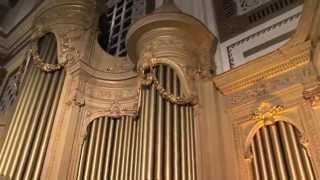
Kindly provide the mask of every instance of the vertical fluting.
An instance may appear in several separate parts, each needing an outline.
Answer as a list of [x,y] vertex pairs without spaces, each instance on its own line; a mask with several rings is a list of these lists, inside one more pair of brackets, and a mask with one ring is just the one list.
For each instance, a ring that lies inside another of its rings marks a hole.
[[305,150],[305,147],[301,144],[299,139],[298,130],[292,125],[286,122],[281,121],[271,125],[265,126],[258,130],[256,134],[252,143],[251,148],[253,155],[253,163],[252,165],[256,180],[263,179],[314,179],[314,175],[310,159]]
[[[39,179],[40,173],[45,156],[52,126],[61,92],[64,80],[64,71],[59,70],[51,73],[44,72],[32,64],[28,69],[27,76],[23,85],[22,92],[19,98],[16,109],[12,118],[12,122],[9,129],[5,142],[0,154],[0,175],[1,175],[15,179]],[[41,39],[39,43],[40,46],[39,51],[40,56],[46,63],[57,64],[56,41],[53,34],[48,34]]]

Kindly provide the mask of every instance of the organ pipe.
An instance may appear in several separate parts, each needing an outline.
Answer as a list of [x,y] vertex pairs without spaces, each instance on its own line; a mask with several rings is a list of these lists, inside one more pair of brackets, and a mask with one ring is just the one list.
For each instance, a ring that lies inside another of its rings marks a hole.
[[[64,80],[64,71],[44,72],[35,65],[30,65],[26,74],[25,82],[14,113],[4,145],[0,153],[0,175],[14,179],[39,179],[46,151],[50,137],[52,127],[63,84]],[[39,42],[39,54],[45,63],[53,64],[57,64],[57,46],[55,38],[53,34],[46,34]]]
[[271,125],[265,126],[258,130],[258,131],[254,137],[251,146],[252,155],[253,159],[252,163],[254,175],[256,180],[265,179],[263,180],[276,179],[298,179],[304,180],[315,179],[315,177],[311,162],[309,157],[304,146],[300,143],[299,138],[299,133],[297,129],[292,125],[286,122],[280,121]]
[[[143,179],[148,180],[169,180],[173,179],[180,180],[196,180],[195,147],[194,132],[194,121],[192,107],[187,105],[184,106],[171,103],[164,99],[153,85],[141,88],[141,109],[139,118],[124,116],[120,118],[104,117],[95,119],[87,128],[87,138],[85,138],[82,146],[79,164],[78,180],[92,180],[104,174],[104,179],[123,180],[139,180]],[[173,69],[165,65],[158,65],[155,70],[160,84],[168,91],[177,96],[181,96],[181,90],[179,78]]]

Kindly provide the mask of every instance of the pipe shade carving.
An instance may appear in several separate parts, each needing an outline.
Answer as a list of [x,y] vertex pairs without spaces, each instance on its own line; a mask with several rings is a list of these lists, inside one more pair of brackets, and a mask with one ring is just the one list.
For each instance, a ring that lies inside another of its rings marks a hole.
[[[45,157],[47,147],[50,137],[52,127],[64,80],[65,74],[63,70],[50,73],[44,72],[34,65],[30,66],[25,79],[25,83],[23,88],[9,128],[8,134],[0,154],[0,178],[1,176],[13,179],[39,179]],[[39,54],[46,63],[57,63],[57,47],[56,40],[53,34],[46,34],[39,42]]]
[[[134,180],[149,179],[161,179],[168,180],[175,179],[196,180],[195,137],[193,107],[173,104],[166,100],[159,94],[154,85],[141,88],[141,106],[139,118],[135,120],[133,117],[125,116],[116,119],[108,117],[98,118],[89,125],[87,136],[83,142],[78,174],[78,180],[97,179],[110,179],[125,180],[130,179]],[[177,96],[181,94],[180,82],[176,73],[169,66],[163,65],[155,66],[155,72],[160,84],[168,91]]]

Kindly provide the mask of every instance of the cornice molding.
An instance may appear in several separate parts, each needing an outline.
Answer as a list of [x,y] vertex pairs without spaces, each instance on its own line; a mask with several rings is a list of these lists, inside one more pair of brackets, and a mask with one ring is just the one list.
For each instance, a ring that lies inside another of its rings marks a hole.
[[225,95],[229,95],[246,88],[248,88],[256,84],[258,81],[270,79],[271,78],[280,75],[297,68],[310,62],[311,56],[311,46],[310,42],[306,42],[292,48],[280,49],[272,53],[250,62],[239,67],[217,76],[213,78],[213,80],[219,90]]

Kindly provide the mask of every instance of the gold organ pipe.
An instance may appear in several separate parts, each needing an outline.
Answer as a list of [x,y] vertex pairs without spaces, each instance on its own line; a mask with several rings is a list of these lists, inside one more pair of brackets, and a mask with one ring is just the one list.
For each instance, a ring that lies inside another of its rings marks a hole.
[[54,121],[55,116],[59,101],[61,92],[63,87],[65,76],[64,72],[60,72],[58,86],[57,84],[57,89],[56,93],[54,97],[55,97],[53,101],[52,106],[48,120],[48,126],[45,131],[44,140],[42,143],[41,147],[42,147],[38,156],[37,164],[36,165],[34,179],[39,179],[40,177],[41,169],[44,161],[45,155],[49,141],[52,128]]
[[[180,123],[178,122],[182,121],[179,119],[179,115],[178,113],[179,109],[178,105],[174,104],[173,107],[173,112],[174,116],[173,121],[173,131],[174,139],[173,141],[174,149],[173,153],[174,157],[174,180],[181,180],[181,176],[180,175],[181,171],[180,162],[180,150],[179,145],[180,127]],[[173,79],[173,94],[176,96],[178,96],[178,79],[176,74],[174,72]]]
[[132,121],[132,131],[131,144],[130,157],[128,161],[129,163],[129,175],[128,179],[130,179],[134,180],[135,176],[134,177],[134,172],[138,170],[136,168],[136,164],[137,158],[136,160],[137,144],[137,121],[132,118],[129,119]]
[[269,176],[270,174],[270,179],[275,180],[277,180],[277,172],[274,157],[273,159],[272,143],[271,145],[268,129],[270,127],[262,127],[262,136],[265,144],[264,148],[265,146],[268,162],[267,160],[268,167],[269,172],[270,170]]
[[260,176],[259,166],[258,159],[258,155],[257,151],[256,144],[257,143],[253,142],[251,148],[252,148],[253,158],[254,168],[255,180],[259,180],[261,179]]
[[128,131],[127,139],[125,144],[124,145],[125,149],[126,148],[125,158],[124,162],[125,166],[123,172],[123,178],[126,179],[130,179],[130,169],[129,171],[130,166],[129,166],[132,160],[130,154],[131,156],[131,150],[133,145],[132,140],[133,142],[133,137],[132,133],[133,129],[133,119],[130,117],[125,117],[128,124],[128,129],[125,131]]
[[[156,152],[155,172],[155,176],[157,180],[162,180],[163,178],[163,165],[162,167],[163,161],[163,141],[164,115],[164,105],[165,103],[161,96],[159,94],[157,95],[158,101],[158,109],[157,128],[157,133],[156,138],[157,136],[156,143]],[[159,71],[159,82],[162,86],[165,82],[164,81],[164,69],[163,65],[160,65],[158,69]]]
[[191,130],[190,125],[190,117],[189,115],[190,109],[188,106],[186,109],[186,130],[187,146],[186,144],[187,148],[186,150],[187,156],[187,166],[188,164],[187,177],[189,177],[191,180],[192,176],[192,162],[191,155],[192,157],[191,146],[191,135],[190,128]]
[[311,164],[310,159],[305,148],[303,146],[301,149],[302,153],[302,157],[306,168],[306,174],[307,178],[305,179],[311,180],[315,180],[313,169]]
[[[17,119],[21,121],[20,119],[23,119],[23,123],[21,123],[15,135],[16,138],[13,140],[13,144],[12,148],[9,153],[8,162],[4,170],[4,174],[8,174],[9,172],[9,176],[12,177],[14,171],[15,171],[19,156],[20,156],[23,150],[22,148],[25,141],[26,136],[31,124],[32,119],[37,119],[37,117],[40,107],[35,105],[39,100],[37,99],[42,99],[40,94],[44,94],[40,92],[44,86],[45,89],[47,84],[45,81],[46,73],[41,72],[38,68],[37,71],[39,71],[39,82],[36,82],[36,85],[34,91],[30,91],[33,97],[29,99],[31,101],[25,102],[29,105],[30,103],[31,105],[25,109],[23,114],[19,117]],[[45,47],[49,46],[44,56],[46,56],[44,58],[51,63],[49,57],[52,57],[52,55],[55,51],[53,50],[56,48],[53,48],[54,44],[52,43],[53,39],[48,40],[50,41],[46,41],[46,43]],[[36,118],[33,118],[34,113],[36,113]]]
[[117,156],[119,153],[119,148],[120,144],[119,142],[121,138],[122,121],[116,120],[115,119],[116,123],[115,136],[114,140],[114,144],[112,154],[112,158],[111,165],[110,169],[111,173],[110,179],[117,179],[117,171],[118,165],[117,167],[118,161]]
[[[13,128],[12,132],[9,134],[12,134],[8,141],[8,145],[7,145],[3,155],[3,159],[0,161],[3,162],[0,167],[1,172],[5,171],[4,174],[7,174],[5,169],[7,169],[8,168],[4,166],[9,166],[10,162],[12,162],[10,157],[9,154],[16,150],[15,145],[17,141],[17,136],[18,136],[21,129],[21,125],[22,127],[24,123],[24,120],[20,120],[22,115],[25,114],[28,108],[27,104],[30,104],[30,102],[34,97],[34,91],[38,86],[39,85],[38,80],[39,79],[41,74],[40,70],[33,66],[34,76],[31,80],[30,83],[30,88],[26,89],[29,90],[26,94],[26,99],[22,99],[21,107],[17,108],[19,110],[15,117],[14,116],[13,122],[17,122]],[[39,53],[43,54],[44,51],[46,55],[49,48],[41,48]],[[47,43],[45,47],[47,47],[47,46],[49,42],[47,40],[46,43]]]
[[195,156],[196,158],[195,145],[195,132],[193,113],[194,115],[193,111],[193,107],[187,107],[190,108],[190,116],[191,132],[191,150],[192,154],[191,152],[192,168],[192,176],[193,180],[196,180],[196,174],[197,176],[196,171],[196,161]]
[[[170,102],[166,101],[165,104],[166,104],[165,109],[166,114],[165,121],[165,137],[166,141],[165,148],[165,180],[169,180],[172,179],[172,164],[171,166],[172,157],[172,117],[171,119],[172,113],[172,106]],[[171,92],[172,75],[171,70],[170,68],[166,68],[166,89]]]
[[271,135],[272,143],[274,148],[273,148],[276,161],[276,163],[279,175],[279,178],[284,180],[288,179],[286,171],[286,166],[284,158],[282,153],[281,142],[279,141],[280,139],[276,125],[270,125]]
[[140,109],[141,114],[139,119],[137,119],[137,142],[135,155],[136,159],[136,167],[134,173],[134,178],[137,180],[140,178],[141,156],[141,151],[142,137],[142,126],[143,122],[142,120],[143,116],[144,100],[144,96],[143,89],[140,89],[141,94],[140,98],[141,104],[142,105],[141,110]]
[[261,133],[259,130],[256,135],[256,141],[259,151],[258,149],[259,160],[260,160],[259,162],[261,166],[259,167],[261,167],[262,175],[263,179],[266,180],[268,179],[268,173],[266,165],[267,160],[265,156],[264,151],[262,140]]
[[127,148],[129,147],[128,142],[128,133],[130,126],[129,128],[130,124],[128,123],[130,123],[126,116],[123,116],[122,119],[123,122],[124,120],[124,136],[122,142],[122,152],[120,153],[121,157],[120,163],[121,161],[120,172],[120,179],[124,179],[126,178],[125,176],[126,162]]
[[110,124],[106,118],[107,117],[103,117],[102,119],[101,117],[101,121],[103,121],[102,138],[101,146],[100,149],[99,162],[98,166],[97,179],[103,179],[103,170],[104,166],[103,164],[105,159],[104,157],[106,153],[106,148],[107,139],[107,135]]
[[[39,114],[40,115],[42,103],[44,96],[42,89],[47,87],[48,82],[45,82],[47,75],[46,73],[40,72],[40,79],[39,81],[36,85],[36,87],[34,91],[32,91],[32,95],[35,97],[29,100],[31,100],[30,106],[26,109],[31,109],[31,111],[26,110],[23,114],[21,118],[25,121],[24,122],[18,129],[16,137],[20,135],[21,133],[21,136],[15,140],[14,141],[13,148],[9,154],[8,162],[4,170],[4,174],[8,174],[9,172],[9,177],[12,177],[21,154],[24,151],[23,146],[28,134],[27,133],[30,127],[32,131],[32,119],[38,119]],[[48,60],[48,57],[52,57],[51,56],[54,51],[54,48],[47,48],[51,51],[45,55],[45,59]],[[40,106],[36,106],[39,101],[40,98]],[[52,43],[52,38],[51,41]],[[50,60],[49,63],[51,62]]]
[[90,175],[92,167],[92,160],[94,148],[95,142],[96,131],[97,127],[96,129],[97,124],[95,120],[94,122],[93,120],[90,132],[90,136],[89,145],[88,153],[86,165],[84,176],[84,180],[88,180],[90,179]]
[[152,108],[149,111],[146,121],[148,122],[148,133],[147,137],[148,139],[147,146],[148,144],[147,151],[147,155],[146,153],[147,158],[146,179],[148,180],[152,180],[153,178],[154,160],[154,153],[153,155],[154,149],[154,138],[155,130],[154,126],[156,118],[156,114],[155,108],[157,108],[156,99],[156,91],[154,86],[152,86],[149,91],[150,91],[150,105],[146,107]]
[[[50,88],[47,95],[48,95],[47,101],[45,101],[45,105],[44,105],[42,114],[39,122],[35,121],[33,122],[39,124],[39,126],[36,131],[37,131],[35,137],[32,134],[32,132],[30,132],[29,136],[25,149],[29,149],[29,147],[28,146],[32,144],[31,141],[33,141],[34,142],[31,150],[31,154],[29,151],[24,151],[22,159],[19,164],[19,165],[16,178],[18,179],[23,176],[23,171],[26,169],[26,175],[24,175],[25,178],[26,176],[26,179],[29,179],[31,175],[31,172],[35,165],[35,159],[38,154],[44,132],[47,125],[47,120],[54,97],[55,93],[54,92],[56,89],[56,82],[57,84],[59,74],[58,73],[54,73],[53,78],[51,83]],[[28,157],[30,157],[29,158],[28,162],[26,162]],[[25,163],[29,164],[27,165],[27,167]]]
[[306,175],[304,170],[303,163],[301,157],[301,155],[299,149],[299,145],[297,143],[298,140],[295,135],[295,131],[294,127],[290,124],[287,124],[288,129],[289,133],[289,137],[290,137],[292,143],[291,143],[294,155],[294,158],[296,163],[296,167],[298,167],[297,171],[299,174],[301,179],[306,179]]
[[124,118],[122,115],[120,122],[120,137],[118,145],[117,156],[116,165],[117,163],[116,170],[116,178],[114,179],[120,179],[121,169],[122,159],[121,157],[123,153],[124,139],[125,128],[126,122],[124,119]]
[[104,179],[110,179],[111,175],[111,161],[113,160],[112,155],[113,155],[112,150],[112,146],[115,146],[112,144],[114,144],[112,140],[113,140],[116,133],[114,132],[117,127],[117,122],[114,120],[110,118],[108,118],[108,120],[110,124],[110,128],[108,129],[107,142],[107,148],[105,156],[106,156],[105,165]]
[[[25,104],[21,103],[24,102],[27,97],[27,95],[30,90],[31,81],[34,79],[36,72],[33,66],[31,65],[30,65],[27,70],[28,71],[26,76],[24,85],[23,85],[21,93],[16,107],[20,107]],[[2,160],[4,151],[6,148],[9,141],[10,143],[11,138],[12,138],[14,130],[18,123],[18,121],[14,120],[19,112],[23,109],[21,108],[17,108],[14,112],[12,120],[14,121],[10,124],[8,131],[8,135],[4,142],[0,153],[0,164],[2,164],[1,162],[3,162]]]
[[142,120],[143,126],[143,137],[142,135],[143,143],[142,145],[141,164],[142,162],[141,167],[141,179],[146,179],[146,175],[147,161],[146,154],[147,156],[147,150],[148,128],[148,123],[150,120],[148,119],[150,108],[150,102],[149,104],[150,98],[150,94],[149,90],[145,89],[145,104],[143,110],[143,122]]
[[99,146],[101,142],[101,138],[102,124],[102,120],[101,118],[97,118],[99,119],[95,120],[95,123],[97,123],[97,136],[95,141],[96,141],[94,148],[93,158],[92,163],[91,178],[89,178],[93,180],[97,177],[96,175],[98,163],[99,153]]
[[83,175],[83,171],[85,167],[86,163],[86,158],[88,137],[85,137],[82,147],[81,152],[80,161],[78,175],[77,180],[82,180]]
[[186,117],[187,110],[185,109],[189,108],[184,106],[182,107],[181,108],[181,141],[180,146],[181,144],[181,161],[182,175],[181,180],[185,180],[188,179],[188,174],[187,176],[188,170],[188,166],[187,162],[188,156],[186,151],[187,149],[187,138],[186,131],[187,125],[186,120],[187,122],[187,115]]
[[282,139],[284,150],[287,153],[284,153],[286,157],[289,173],[292,175],[290,177],[294,178],[292,179],[297,179],[297,176],[294,163],[292,150],[291,149],[289,141],[290,141],[288,135],[286,128],[286,124],[285,123],[280,121],[279,123],[280,131],[280,132]]

